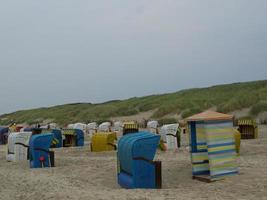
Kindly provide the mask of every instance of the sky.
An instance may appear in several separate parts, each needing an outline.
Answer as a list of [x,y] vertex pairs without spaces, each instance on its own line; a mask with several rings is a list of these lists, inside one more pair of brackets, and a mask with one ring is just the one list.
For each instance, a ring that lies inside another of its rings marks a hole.
[[90,102],[97,103],[115,99],[126,99],[131,97],[171,92],[194,87],[203,87],[220,84],[267,79],[267,0],[261,0],[134,0],[38,0],[16,0],[8,1],[0,0],[0,7],[0,114],[23,109],[34,108],[79,102]]

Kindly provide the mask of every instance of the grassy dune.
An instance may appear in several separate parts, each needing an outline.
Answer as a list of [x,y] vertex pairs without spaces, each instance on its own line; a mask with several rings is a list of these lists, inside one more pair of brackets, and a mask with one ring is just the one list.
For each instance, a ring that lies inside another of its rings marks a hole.
[[20,123],[26,123],[31,124],[47,120],[55,122],[63,125],[68,123],[75,122],[103,121],[112,117],[123,116],[128,116],[152,110],[156,110],[151,118],[158,119],[163,119],[173,114],[178,114],[184,118],[190,115],[212,108],[218,109],[216,111],[227,113],[246,108],[250,108],[250,116],[255,117],[260,113],[267,110],[267,80],[259,81],[221,85],[205,88],[199,88],[184,90],[173,93],[158,95],[154,95],[137,98],[132,98],[125,100],[116,100],[98,104],[82,103],[62,105],[47,108],[43,108],[21,111],[16,112],[0,116],[0,124],[8,124],[13,121]]

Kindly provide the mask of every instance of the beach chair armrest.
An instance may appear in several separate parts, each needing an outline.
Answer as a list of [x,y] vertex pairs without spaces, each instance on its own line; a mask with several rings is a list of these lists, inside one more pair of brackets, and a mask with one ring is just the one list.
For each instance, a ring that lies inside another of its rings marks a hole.
[[172,136],[177,138],[177,135],[173,134],[169,134],[171,133],[165,135],[170,136]]
[[155,162],[152,160],[146,159],[148,158],[140,157],[134,157],[133,160],[140,160],[145,161],[153,165],[155,165]]
[[109,145],[115,148],[113,149],[116,150],[117,150],[117,148],[116,144],[110,143],[106,143]]
[[15,143],[15,145],[19,145],[23,146],[27,148],[29,148],[29,146],[22,143]]
[[41,151],[45,152],[49,154],[54,151],[50,151],[42,148],[36,148],[33,150]]

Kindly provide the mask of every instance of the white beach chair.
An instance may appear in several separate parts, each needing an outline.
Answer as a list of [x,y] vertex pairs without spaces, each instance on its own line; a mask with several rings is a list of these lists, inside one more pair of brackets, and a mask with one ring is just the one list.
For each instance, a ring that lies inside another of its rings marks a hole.
[[32,134],[32,132],[19,132],[17,133],[11,133],[9,139],[8,145],[8,149],[7,160],[12,162],[16,162],[23,161],[27,160],[28,154],[28,147],[30,138]]
[[177,133],[179,126],[179,124],[170,124],[162,126],[161,131],[160,129],[160,134],[163,140],[167,145],[167,150],[174,150],[178,149],[177,137]]

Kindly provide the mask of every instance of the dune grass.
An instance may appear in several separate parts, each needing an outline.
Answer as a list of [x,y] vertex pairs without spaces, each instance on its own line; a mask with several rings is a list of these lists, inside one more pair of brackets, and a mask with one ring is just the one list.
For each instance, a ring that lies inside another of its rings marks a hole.
[[263,111],[267,111],[267,80],[262,81],[259,81],[221,85],[205,88],[198,88],[186,90],[168,94],[146,96],[144,97],[136,97],[125,100],[116,100],[98,104],[84,103],[61,105],[47,108],[43,108],[21,111],[16,112],[0,116],[0,124],[8,124],[14,121],[18,123],[25,123],[32,124],[46,120],[49,120],[57,123],[63,125],[74,122],[79,122],[102,121],[107,120],[112,117],[123,116],[128,116],[151,110],[156,110],[151,118],[158,119],[164,119],[165,115],[175,114],[179,114],[184,118],[199,112],[212,108],[217,108],[217,111],[226,113],[245,108],[251,108],[250,114],[254,116]]

